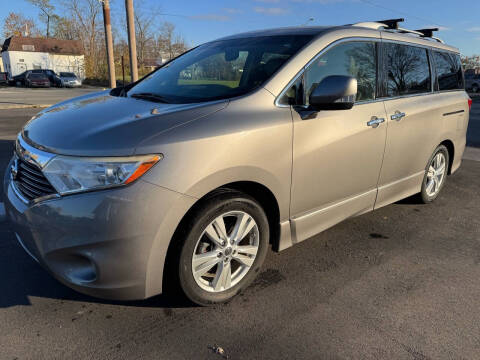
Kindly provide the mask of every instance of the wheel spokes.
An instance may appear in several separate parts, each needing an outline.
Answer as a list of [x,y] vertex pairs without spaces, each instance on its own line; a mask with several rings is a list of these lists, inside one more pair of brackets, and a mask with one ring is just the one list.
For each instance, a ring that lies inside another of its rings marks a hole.
[[250,245],[247,245],[243,246],[237,246],[237,253],[251,255],[256,255],[258,250],[258,246]]
[[243,211],[229,211],[215,218],[205,229],[198,241],[193,254],[192,261],[192,268],[193,276],[196,282],[201,288],[210,292],[217,292],[224,291],[234,286],[245,277],[254,263],[259,249],[259,240],[260,236],[257,224],[252,216]]
[[255,226],[255,222],[251,216],[245,213],[242,213],[237,216],[237,220],[231,234],[231,238],[234,242],[238,244],[253,228]]
[[218,257],[219,251],[212,251],[202,254],[198,254],[194,255],[192,262],[193,269],[194,275],[198,276],[202,276],[206,273],[221,261],[221,258]]
[[231,267],[230,262],[223,262],[219,263],[215,277],[212,282],[212,287],[213,287],[215,291],[219,291],[224,290],[229,288],[231,284]]
[[254,257],[251,257],[247,255],[241,254],[237,252],[237,253],[232,256],[234,260],[238,261],[240,263],[245,266],[250,267],[252,266],[255,259]]
[[435,184],[435,180],[432,178],[427,182],[426,191],[428,195],[431,195],[433,193],[433,189]]
[[219,216],[206,228],[205,233],[209,238],[211,240],[216,244],[219,246],[224,246],[226,240],[227,242],[227,233],[223,216]]

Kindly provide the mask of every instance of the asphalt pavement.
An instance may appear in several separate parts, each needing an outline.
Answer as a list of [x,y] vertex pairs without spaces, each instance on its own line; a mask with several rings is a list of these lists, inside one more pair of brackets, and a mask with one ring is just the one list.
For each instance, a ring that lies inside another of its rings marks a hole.
[[103,88],[93,87],[71,88],[34,88],[12,87],[0,87],[0,110],[11,109],[37,107],[46,107],[67,99],[97,91],[103,90]]
[[[230,359],[480,359],[480,180],[480,162],[465,159],[460,170],[449,178],[441,196],[431,205],[421,205],[409,199],[342,223],[313,238],[280,253],[269,252],[263,271],[252,286],[228,304],[207,308],[195,307],[161,295],[144,301],[132,302],[103,301],[78,294],[54,280],[30,258],[16,242],[6,223],[0,224],[0,359],[223,359],[214,349],[219,345]],[[3,169],[10,156],[15,135],[36,110],[19,109],[0,112],[0,165]],[[480,101],[474,103],[468,135],[469,146],[480,146]]]

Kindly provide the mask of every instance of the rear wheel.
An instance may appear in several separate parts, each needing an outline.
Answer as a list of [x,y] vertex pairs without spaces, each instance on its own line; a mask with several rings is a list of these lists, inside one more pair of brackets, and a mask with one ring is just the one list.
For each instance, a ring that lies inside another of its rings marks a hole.
[[435,151],[428,164],[426,169],[421,191],[421,198],[424,203],[429,203],[433,201],[437,198],[445,183],[448,172],[449,158],[449,154],[447,149],[444,145],[440,145]]
[[229,300],[246,288],[254,279],[262,265],[266,256],[269,238],[269,227],[267,218],[263,209],[254,199],[247,195],[236,191],[230,191],[210,198],[195,213],[185,228],[180,250],[178,269],[178,277],[181,289],[190,300],[201,305],[205,305],[224,302]]

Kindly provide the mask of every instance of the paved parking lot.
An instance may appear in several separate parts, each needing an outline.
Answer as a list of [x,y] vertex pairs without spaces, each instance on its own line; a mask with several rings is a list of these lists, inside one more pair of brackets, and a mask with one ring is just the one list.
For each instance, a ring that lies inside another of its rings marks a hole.
[[[269,253],[263,271],[256,282],[244,294],[225,305],[208,308],[193,307],[162,295],[145,301],[127,303],[104,301],[81,295],[56,282],[19,248],[5,222],[0,225],[0,359],[124,359],[223,359],[210,349],[215,345],[222,346],[230,359],[478,359],[480,352],[480,179],[480,161],[465,160],[460,170],[449,178],[441,197],[432,205],[423,205],[407,200],[345,222],[282,253]],[[12,140],[22,125],[36,110],[18,109],[0,112],[0,165],[3,169],[11,153]],[[474,104],[468,135],[468,145],[480,147],[480,100]]]
[[103,89],[101,88],[92,87],[80,88],[49,88],[45,89],[41,88],[36,89],[32,88],[12,87],[0,87],[0,111],[7,109],[18,108],[23,108],[32,106],[38,106],[43,107],[51,105],[67,99],[89,93],[93,91],[98,91]]

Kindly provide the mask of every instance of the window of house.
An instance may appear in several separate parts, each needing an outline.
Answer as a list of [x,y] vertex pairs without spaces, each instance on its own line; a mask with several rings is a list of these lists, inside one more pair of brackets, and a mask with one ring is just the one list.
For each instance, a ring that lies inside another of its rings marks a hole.
[[390,43],[384,44],[386,64],[387,78],[387,96],[392,97],[406,95],[426,93],[431,91],[431,76],[427,50],[423,48],[400,44]]

